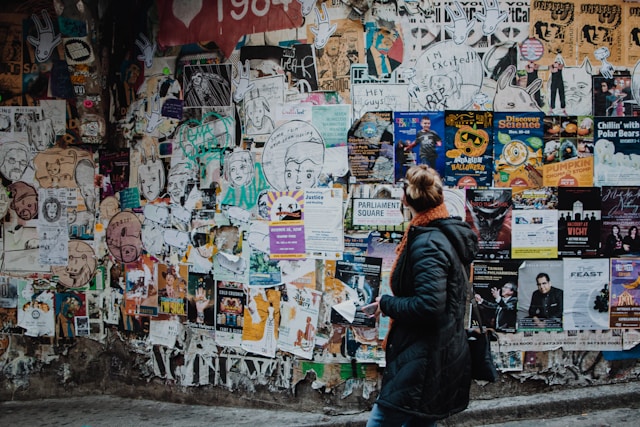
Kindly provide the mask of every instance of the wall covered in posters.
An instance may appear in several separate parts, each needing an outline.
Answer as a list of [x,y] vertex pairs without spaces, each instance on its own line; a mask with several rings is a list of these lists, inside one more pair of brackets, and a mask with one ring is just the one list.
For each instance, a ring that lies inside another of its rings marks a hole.
[[[126,13],[85,0],[80,8],[61,2],[7,2],[0,11],[0,213],[0,336],[20,334],[62,347],[86,339],[107,343],[114,338],[149,361],[150,375],[181,386],[214,385],[237,389],[252,383],[288,390],[311,371],[329,391],[340,384],[367,397],[377,386],[376,368],[385,362],[381,344],[389,324],[364,317],[360,308],[388,289],[395,249],[411,216],[402,205],[402,178],[409,167],[425,163],[439,171],[448,187],[447,204],[477,232],[481,248],[474,270],[474,295],[483,310],[486,326],[497,329],[502,340],[494,356],[501,370],[518,379],[537,378],[557,385],[562,352],[622,352],[640,343],[639,215],[640,191],[640,73],[639,6],[617,0],[604,5],[591,1],[432,1],[428,0],[187,2],[164,0],[150,6],[136,2]],[[582,367],[579,380],[609,381]],[[23,351],[3,344],[0,355]],[[359,365],[347,374],[334,374],[352,363]],[[635,365],[617,376],[635,377]]]

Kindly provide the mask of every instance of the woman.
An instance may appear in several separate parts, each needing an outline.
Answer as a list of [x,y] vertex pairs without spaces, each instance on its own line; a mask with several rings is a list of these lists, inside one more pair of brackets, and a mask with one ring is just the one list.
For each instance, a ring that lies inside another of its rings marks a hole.
[[610,233],[607,237],[605,244],[604,251],[604,255],[609,257],[616,256],[620,255],[624,253],[622,237],[620,233],[620,229],[618,225],[613,225]]
[[381,314],[391,317],[392,323],[386,341],[386,364],[381,390],[366,427],[401,426],[436,426],[435,421],[464,410],[469,403],[470,373],[470,359],[464,320],[468,284],[463,269],[468,269],[477,251],[477,237],[466,223],[458,218],[450,218],[444,202],[442,181],[436,171],[426,165],[417,165],[407,171],[403,201],[412,213],[410,227],[397,249],[398,256],[394,265],[391,278],[391,287],[394,295],[384,295],[375,299],[378,303],[377,315]]
[[623,249],[625,253],[637,253],[640,249],[640,238],[637,232],[638,230],[636,226],[632,226],[629,230],[627,236],[622,239]]

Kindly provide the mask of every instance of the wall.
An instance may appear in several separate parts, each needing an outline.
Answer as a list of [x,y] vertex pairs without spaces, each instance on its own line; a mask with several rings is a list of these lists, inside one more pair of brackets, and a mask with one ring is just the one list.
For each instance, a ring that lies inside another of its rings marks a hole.
[[[606,253],[607,235],[617,226],[625,234],[640,222],[635,208],[638,195],[636,143],[638,30],[632,18],[639,12],[633,3],[453,1],[242,2],[235,8],[224,2],[206,2],[201,11],[177,8],[173,17],[170,1],[131,2],[125,10],[118,2],[5,2],[0,11],[1,68],[0,145],[2,152],[2,266],[0,270],[0,361],[3,399],[21,399],[101,393],[189,402],[343,410],[368,407],[376,396],[388,319],[377,324],[358,313],[351,323],[332,306],[348,310],[390,290],[388,280],[396,245],[410,215],[401,208],[399,180],[410,164],[432,162],[448,185],[447,200],[450,210],[466,218],[480,237],[481,251],[474,267],[474,290],[479,301],[492,302],[491,288],[514,282],[519,300],[512,320],[502,325],[494,307],[482,308],[487,325],[499,330],[494,354],[502,373],[497,384],[473,384],[473,397],[483,398],[636,380],[639,317],[634,282],[640,245]],[[537,273],[544,270],[564,293],[563,315],[535,323],[528,314]],[[426,116],[433,132],[419,131]],[[603,82],[614,87],[607,93],[600,91]],[[388,57],[381,64],[375,50]]]

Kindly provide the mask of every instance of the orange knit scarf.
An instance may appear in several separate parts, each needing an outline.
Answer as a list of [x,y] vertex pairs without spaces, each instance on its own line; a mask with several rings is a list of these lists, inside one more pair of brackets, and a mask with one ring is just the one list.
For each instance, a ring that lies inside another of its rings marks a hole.
[[[437,219],[449,218],[449,213],[444,203],[441,204],[431,209],[416,214],[411,220],[409,226],[425,226]],[[393,277],[393,274],[397,266],[398,261],[407,244],[408,238],[408,228],[402,237],[401,241],[396,248],[396,253],[397,255],[392,268],[390,277]]]
[[[450,216],[445,204],[441,202],[441,204],[431,209],[419,213],[412,218],[409,225],[412,226],[425,226],[434,220],[447,218]],[[409,229],[407,229],[404,234],[401,241],[396,248],[396,253],[397,255],[392,268],[390,276],[392,279],[399,259],[406,247],[408,242]],[[386,349],[387,341],[394,320],[390,318],[388,330],[387,334],[384,339],[382,345],[383,349]]]

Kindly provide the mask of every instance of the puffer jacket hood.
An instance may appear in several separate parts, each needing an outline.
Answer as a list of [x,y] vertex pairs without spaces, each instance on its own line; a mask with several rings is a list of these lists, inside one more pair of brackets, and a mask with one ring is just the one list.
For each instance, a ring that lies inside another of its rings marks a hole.
[[469,225],[459,217],[451,217],[449,218],[436,220],[429,223],[428,227],[437,227],[443,232],[457,252],[459,257],[463,264],[468,265],[473,261],[479,250],[478,238]]

